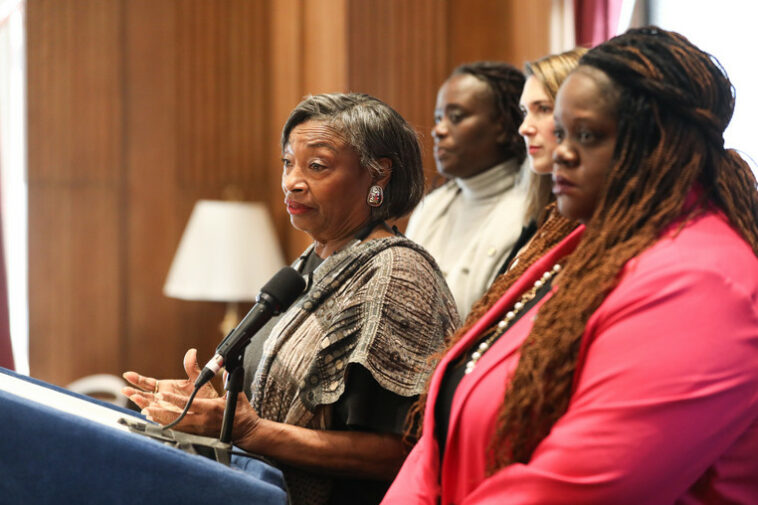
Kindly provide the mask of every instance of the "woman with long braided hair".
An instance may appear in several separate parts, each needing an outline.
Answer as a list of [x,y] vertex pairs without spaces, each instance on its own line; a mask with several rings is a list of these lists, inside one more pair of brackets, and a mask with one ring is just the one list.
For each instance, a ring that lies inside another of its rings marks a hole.
[[[724,148],[722,135],[734,111],[733,87],[718,62],[678,34],[653,27],[632,30],[589,51],[558,92],[555,114],[558,145],[554,154],[553,183],[560,213],[584,224],[532,265],[441,360],[429,386],[422,434],[382,504],[577,504],[758,503],[758,291],[758,195],[756,181],[746,162],[735,151]],[[448,410],[439,407],[449,395]]]

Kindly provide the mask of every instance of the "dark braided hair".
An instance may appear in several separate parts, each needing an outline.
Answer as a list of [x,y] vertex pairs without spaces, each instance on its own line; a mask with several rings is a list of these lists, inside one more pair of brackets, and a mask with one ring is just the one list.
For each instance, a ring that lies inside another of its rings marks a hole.
[[[507,134],[508,142],[501,147],[503,159],[515,158],[522,164],[526,157],[525,141],[518,131],[524,116],[518,104],[526,79],[522,72],[508,63],[492,61],[480,61],[461,65],[454,69],[450,76],[468,74],[486,83],[492,92],[496,107],[496,115]],[[546,209],[540,217],[541,226],[539,231],[543,233],[534,242],[538,242],[537,247],[528,247],[534,251],[540,251],[538,255],[528,255],[530,260],[520,259],[519,268],[505,273],[498,277],[482,298],[473,305],[464,325],[446,339],[445,349],[430,357],[430,361],[437,362],[500,297],[531,263],[549,248],[544,244],[556,244],[575,228],[576,222],[557,232],[554,226],[543,229],[542,221],[550,221],[548,214],[558,219],[562,226],[569,222],[554,211],[555,204],[552,204],[552,214]],[[426,403],[426,393],[422,393],[411,408],[406,419],[406,424],[403,437],[406,449],[410,449],[415,441],[419,438],[423,422],[424,407]]]
[[[446,339],[446,348],[431,358],[433,362],[441,359],[500,298],[527,269],[548,251],[563,240],[579,224],[560,215],[557,210],[554,198],[548,198],[546,194],[552,195],[552,182],[549,175],[538,175],[530,171],[530,195],[528,204],[531,208],[526,214],[526,221],[534,217],[539,227],[535,235],[520,252],[507,271],[498,277],[484,294],[472,307],[463,325]],[[526,75],[537,75],[550,97],[554,98],[560,84],[577,64],[580,56],[587,50],[579,48],[556,55],[550,55],[526,65]],[[408,449],[420,435],[426,399],[426,394],[422,394],[409,411],[404,438]],[[479,62],[458,67],[453,73],[470,73],[484,80],[479,74],[486,74],[481,68],[500,67],[497,73],[501,75],[512,75],[516,69],[505,63]],[[506,92],[502,92],[500,110],[507,106],[511,108],[514,103]],[[520,107],[518,111],[520,121],[524,121]],[[524,83],[518,86],[520,93]],[[476,74],[471,68],[479,69]],[[501,86],[504,79],[500,78]]]
[[[604,72],[612,81],[619,98],[616,103],[618,127],[615,150],[602,193],[581,240],[562,271],[559,290],[540,308],[534,326],[520,350],[519,364],[509,382],[490,446],[489,473],[513,463],[527,463],[536,448],[568,408],[577,367],[578,351],[587,321],[617,283],[617,277],[626,262],[657,241],[664,228],[711,207],[721,210],[758,256],[758,195],[755,178],[746,162],[733,150],[724,150],[722,133],[731,118],[734,106],[733,87],[719,63],[680,35],[652,27],[631,30],[600,45],[583,56],[579,63]],[[699,195],[699,205],[684,205],[691,195]],[[483,300],[474,309],[465,326],[470,327]],[[460,330],[453,338],[462,336]]]
[[523,162],[526,156],[526,149],[524,140],[517,131],[523,119],[519,104],[519,99],[524,86],[525,78],[521,71],[509,64],[503,62],[487,61],[481,61],[461,65],[454,69],[451,75],[469,74],[486,83],[492,92],[497,109],[497,117],[502,124],[507,135],[507,140],[501,147],[504,160],[515,158],[519,163]]
[[[463,325],[454,333],[446,339],[446,349],[431,358],[431,362],[438,362],[504,294],[526,271],[532,265],[551,249],[562,241],[578,226],[577,222],[567,219],[558,213],[556,203],[552,202],[543,211],[543,219],[534,237],[511,264],[510,268],[496,279],[487,291],[472,307]],[[404,437],[407,449],[411,447],[414,441],[420,437],[426,399],[425,391],[409,410]]]
[[[528,463],[533,451],[567,409],[577,368],[578,350],[587,321],[617,283],[617,277],[626,262],[657,241],[664,228],[711,206],[721,210],[758,256],[758,197],[755,178],[746,162],[733,150],[724,150],[722,134],[732,116],[734,105],[733,87],[718,62],[679,34],[650,27],[631,30],[591,50],[580,61],[580,66],[594,67],[609,76],[619,95],[617,103],[618,131],[614,154],[600,198],[581,241],[564,268],[559,291],[541,307],[533,329],[522,346],[519,364],[508,386],[491,445],[490,472],[515,462]],[[700,205],[685,207],[685,200],[700,191]]]

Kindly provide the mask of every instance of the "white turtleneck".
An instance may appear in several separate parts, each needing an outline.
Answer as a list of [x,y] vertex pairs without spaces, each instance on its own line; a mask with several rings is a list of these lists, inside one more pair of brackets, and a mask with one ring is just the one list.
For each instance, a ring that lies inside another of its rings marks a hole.
[[522,168],[512,159],[466,179],[454,179],[427,195],[412,214],[405,234],[427,249],[437,261],[456,301],[461,318],[465,318],[474,302],[478,300],[490,285],[519,235],[522,227],[526,198],[526,188],[521,179]]

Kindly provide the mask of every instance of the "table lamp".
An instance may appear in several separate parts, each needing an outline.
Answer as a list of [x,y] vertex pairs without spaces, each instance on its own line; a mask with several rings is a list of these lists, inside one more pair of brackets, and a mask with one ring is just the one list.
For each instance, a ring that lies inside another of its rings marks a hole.
[[254,301],[261,288],[285,263],[271,220],[265,206],[260,203],[232,201],[199,200],[195,205],[170,268],[163,290],[166,296],[188,300],[225,302],[228,308],[219,329],[224,336],[239,323],[238,302]]

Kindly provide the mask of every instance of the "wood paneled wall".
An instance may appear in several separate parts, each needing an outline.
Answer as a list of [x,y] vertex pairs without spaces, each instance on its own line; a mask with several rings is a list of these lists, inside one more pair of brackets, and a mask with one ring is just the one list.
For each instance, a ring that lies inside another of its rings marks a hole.
[[228,194],[268,203],[286,253],[291,260],[307,245],[309,237],[291,228],[281,204],[279,131],[290,110],[306,94],[330,91],[359,91],[374,94],[394,106],[422,135],[428,175],[434,177],[429,134],[437,88],[456,64],[477,59],[505,59],[517,65],[547,52],[548,0],[269,0],[27,0],[28,79],[30,347],[31,375],[62,385],[85,374],[133,369],[163,377],[181,375],[181,357],[186,347],[197,346],[202,360],[211,354],[220,337],[217,327],[224,309],[221,304],[172,300],[162,295],[162,286],[180,236],[197,198],[222,198]]
[[123,247],[121,219],[124,204],[122,187],[124,134],[121,51],[121,8],[117,2],[50,0],[28,3],[28,103],[30,343],[31,374],[60,383],[69,380],[94,364],[102,370],[115,370],[119,363],[121,330],[124,320],[121,312]]

